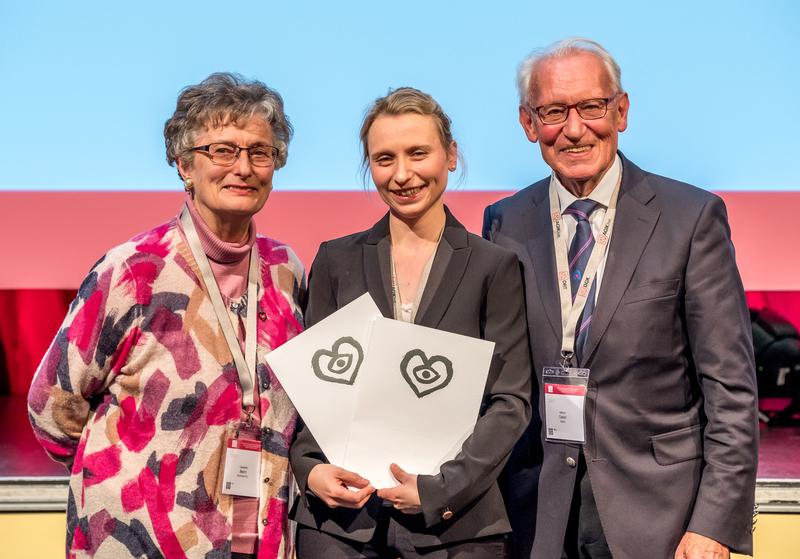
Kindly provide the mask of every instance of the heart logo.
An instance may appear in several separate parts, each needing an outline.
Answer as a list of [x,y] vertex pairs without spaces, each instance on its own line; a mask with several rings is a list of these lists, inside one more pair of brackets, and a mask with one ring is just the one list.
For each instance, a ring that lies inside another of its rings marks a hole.
[[331,350],[320,349],[315,352],[312,358],[312,366],[316,376],[324,381],[349,385],[353,385],[360,367],[363,360],[363,351],[358,341],[351,337],[342,337],[335,341]]
[[439,355],[433,355],[429,359],[421,349],[415,349],[406,353],[401,362],[400,368],[402,375],[417,396],[421,398],[445,387],[452,380],[453,372],[452,362],[446,357]]

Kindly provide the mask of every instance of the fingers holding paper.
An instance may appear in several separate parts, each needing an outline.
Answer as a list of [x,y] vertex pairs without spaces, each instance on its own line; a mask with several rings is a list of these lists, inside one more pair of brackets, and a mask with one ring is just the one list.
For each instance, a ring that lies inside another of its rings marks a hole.
[[396,487],[378,490],[378,496],[383,499],[392,503],[395,509],[407,514],[413,514],[421,512],[421,503],[417,486],[417,474],[411,474],[404,471],[401,467],[393,463],[390,466],[390,470],[394,478],[401,484]]
[[375,489],[371,486],[370,482],[358,474],[331,464],[318,464],[311,469],[308,478],[307,487],[328,506],[332,508],[342,507],[355,509],[362,508],[367,502]]

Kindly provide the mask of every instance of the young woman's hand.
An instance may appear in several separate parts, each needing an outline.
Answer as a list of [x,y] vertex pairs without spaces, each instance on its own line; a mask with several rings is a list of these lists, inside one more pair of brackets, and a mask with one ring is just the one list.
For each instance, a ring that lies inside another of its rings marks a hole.
[[330,508],[343,507],[357,509],[363,507],[369,499],[370,495],[375,491],[368,480],[355,473],[331,464],[318,464],[312,468],[307,481],[307,487]]
[[395,487],[387,489],[382,489],[377,492],[379,497],[392,503],[395,509],[407,514],[413,514],[421,512],[421,503],[417,487],[417,474],[411,474],[406,472],[396,464],[392,463],[390,467],[391,473],[400,484]]

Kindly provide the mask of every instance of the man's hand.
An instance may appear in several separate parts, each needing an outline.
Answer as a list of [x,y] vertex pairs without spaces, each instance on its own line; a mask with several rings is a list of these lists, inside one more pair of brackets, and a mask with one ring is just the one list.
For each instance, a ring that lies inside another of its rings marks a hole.
[[421,512],[421,503],[417,487],[417,475],[407,473],[396,464],[390,464],[391,473],[401,485],[387,489],[382,489],[378,491],[378,496],[383,499],[391,502],[395,509],[407,514],[412,514]]
[[[370,495],[375,491],[368,480],[355,473],[331,464],[318,464],[312,468],[307,481],[307,487],[330,508],[343,507],[357,509],[363,507],[369,499]],[[348,487],[354,487],[358,491],[353,491]]]
[[730,553],[727,547],[712,539],[699,534],[687,531],[682,538],[675,553],[675,559],[730,559]]

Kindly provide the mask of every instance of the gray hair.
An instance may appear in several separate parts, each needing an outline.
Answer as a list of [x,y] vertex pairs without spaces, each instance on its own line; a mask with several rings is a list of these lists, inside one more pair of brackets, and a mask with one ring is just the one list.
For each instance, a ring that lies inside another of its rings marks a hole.
[[173,167],[177,161],[187,164],[191,162],[194,154],[190,151],[198,134],[206,128],[215,128],[246,120],[257,115],[263,117],[272,130],[274,144],[278,151],[275,169],[285,166],[288,155],[288,145],[294,131],[285,113],[282,96],[258,80],[248,80],[237,74],[229,73],[213,73],[198,84],[188,86],[180,92],[174,113],[164,124],[164,133],[167,161]]
[[524,105],[530,101],[531,81],[537,66],[545,60],[564,58],[582,53],[587,53],[597,56],[604,64],[616,92],[623,92],[621,80],[621,70],[619,65],[607,50],[600,44],[592,40],[580,37],[571,37],[554,43],[544,48],[532,51],[518,66],[517,77],[517,86],[520,104]]

